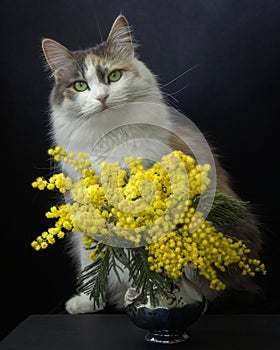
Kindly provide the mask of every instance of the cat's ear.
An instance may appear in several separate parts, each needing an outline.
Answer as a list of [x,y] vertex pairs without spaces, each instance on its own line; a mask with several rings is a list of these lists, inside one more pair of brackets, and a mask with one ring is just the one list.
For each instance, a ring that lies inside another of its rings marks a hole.
[[119,15],[115,20],[111,28],[110,32],[108,36],[107,41],[108,44],[114,46],[121,53],[131,59],[134,55],[134,49],[135,45],[132,38],[132,35],[129,24],[127,20],[124,15]]
[[64,71],[73,61],[74,60],[72,52],[62,45],[55,41],[51,39],[46,38],[42,40],[42,49],[47,62],[51,70],[54,77],[56,78],[59,74],[59,73]]

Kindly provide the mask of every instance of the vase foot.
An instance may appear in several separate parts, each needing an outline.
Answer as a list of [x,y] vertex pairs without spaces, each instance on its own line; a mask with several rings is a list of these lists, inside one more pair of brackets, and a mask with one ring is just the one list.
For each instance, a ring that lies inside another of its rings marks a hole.
[[169,344],[173,344],[182,342],[186,341],[189,337],[189,336],[186,332],[178,333],[174,333],[167,330],[162,330],[164,331],[154,331],[156,332],[151,331],[146,334],[145,339],[146,341],[154,343]]

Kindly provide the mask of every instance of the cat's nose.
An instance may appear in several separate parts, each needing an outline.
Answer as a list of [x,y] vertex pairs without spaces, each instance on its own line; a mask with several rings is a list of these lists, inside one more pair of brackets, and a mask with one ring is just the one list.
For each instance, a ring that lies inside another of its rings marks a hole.
[[110,94],[103,94],[96,97],[97,101],[98,100],[103,104],[105,104],[106,101],[109,95]]

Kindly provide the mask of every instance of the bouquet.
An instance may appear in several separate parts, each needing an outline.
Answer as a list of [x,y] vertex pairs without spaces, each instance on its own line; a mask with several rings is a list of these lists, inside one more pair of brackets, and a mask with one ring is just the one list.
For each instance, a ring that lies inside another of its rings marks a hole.
[[54,174],[48,179],[40,177],[32,183],[32,187],[42,190],[58,191],[63,194],[71,194],[72,202],[52,206],[46,214],[47,218],[54,219],[54,224],[33,241],[31,245],[37,251],[45,249],[60,239],[72,234],[82,234],[85,248],[88,249],[91,262],[82,272],[78,282],[78,290],[90,294],[95,304],[104,299],[107,277],[112,269],[118,278],[120,271],[124,268],[128,269],[132,285],[139,291],[149,291],[152,302],[156,302],[156,291],[167,292],[172,282],[181,278],[188,265],[209,281],[210,288],[221,291],[227,287],[219,278],[220,272],[225,272],[230,265],[236,265],[242,275],[255,276],[256,272],[266,273],[264,264],[250,256],[250,250],[244,242],[219,231],[218,226],[223,223],[239,223],[245,220],[247,203],[227,194],[215,192],[211,206],[201,209],[199,202],[211,194],[211,181],[209,177],[210,164],[197,164],[192,156],[184,154],[180,151],[174,151],[162,157],[161,161],[155,162],[148,167],[144,167],[142,158],[127,157],[123,159],[123,163],[101,163],[99,176],[91,165],[88,154],[68,152],[58,146],[49,150],[49,154],[58,162],[66,163],[74,169],[79,175],[75,180],[61,172]]

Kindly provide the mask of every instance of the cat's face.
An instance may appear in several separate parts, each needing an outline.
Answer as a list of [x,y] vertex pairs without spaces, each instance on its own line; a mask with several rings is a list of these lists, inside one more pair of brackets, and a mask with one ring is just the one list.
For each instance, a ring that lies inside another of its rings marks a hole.
[[44,39],[42,42],[43,49],[47,62],[51,69],[55,81],[50,100],[51,105],[53,110],[58,110],[70,118],[75,118],[91,116],[107,108],[135,101],[156,101],[162,98],[154,76],[148,68],[140,61],[136,58],[130,30],[126,19],[122,16],[118,16],[113,25],[106,41],[90,49],[73,52],[56,42],[50,39]]

